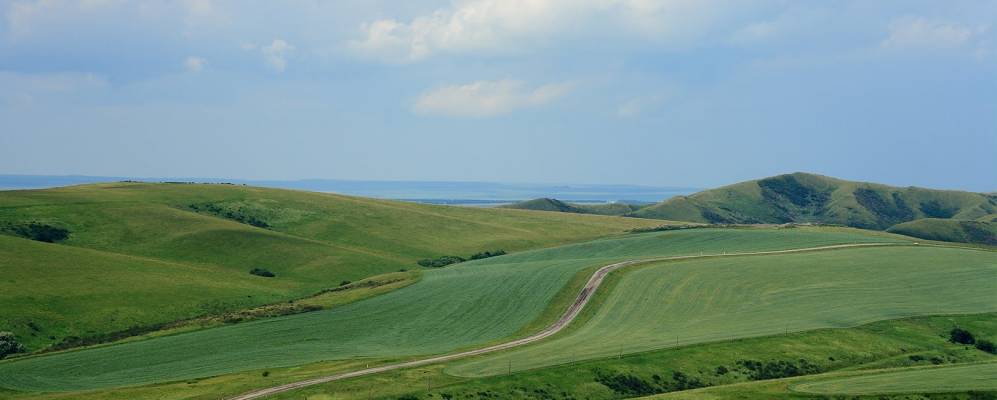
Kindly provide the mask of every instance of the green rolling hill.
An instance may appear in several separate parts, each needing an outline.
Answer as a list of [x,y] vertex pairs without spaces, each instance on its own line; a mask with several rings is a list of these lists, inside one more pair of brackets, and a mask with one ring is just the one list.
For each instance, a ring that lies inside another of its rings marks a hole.
[[[701,229],[633,234],[547,249],[522,252],[426,271],[421,282],[367,300],[327,310],[251,322],[128,343],[36,357],[0,363],[0,386],[29,390],[58,391],[98,389],[202,377],[263,368],[285,367],[327,360],[346,360],[358,357],[377,358],[439,353],[513,336],[520,332],[535,331],[553,320],[573,299],[578,289],[571,284],[580,276],[584,282],[593,269],[618,260],[688,254],[777,250],[852,243],[905,243],[904,238],[849,229],[798,228],[794,229]],[[256,346],[264,339],[268,346]]]
[[638,205],[619,202],[600,204],[584,204],[570,203],[555,199],[549,198],[539,198],[537,199],[529,200],[501,206],[500,208],[571,213],[622,216],[630,214],[642,207]]
[[[511,252],[597,238],[655,224],[644,220],[588,215],[533,213],[517,210],[444,207],[319,193],[217,184],[159,184],[124,182],[38,190],[0,191],[0,310],[0,331],[12,331],[33,351],[68,339],[92,337],[177,320],[305,297],[339,284],[402,269],[418,269],[417,259],[447,255],[468,256],[477,252],[501,249]],[[277,274],[273,279],[248,274],[252,268],[262,268]]]
[[[902,188],[871,183],[847,181],[813,174],[795,173],[739,183],[701,192],[688,196],[679,196],[635,211],[630,216],[707,223],[761,224],[798,223],[817,223],[836,224],[868,229],[885,230],[895,225],[924,218],[970,220],[986,218],[997,212],[997,195],[968,192],[936,190],[913,187]],[[916,233],[912,228],[906,232]]]

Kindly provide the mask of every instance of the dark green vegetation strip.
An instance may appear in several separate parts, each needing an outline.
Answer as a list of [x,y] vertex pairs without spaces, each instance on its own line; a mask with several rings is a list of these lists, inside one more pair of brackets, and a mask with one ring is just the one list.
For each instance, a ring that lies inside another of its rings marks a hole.
[[[649,221],[581,215],[534,213],[522,211],[433,206],[326,194],[226,185],[116,183],[41,190],[0,191],[0,297],[0,331],[13,331],[32,352],[57,343],[69,344],[186,319],[229,312],[307,296],[348,281],[414,267],[417,260],[442,254],[467,254],[496,249],[514,251],[551,246],[621,233],[632,228],[655,225]],[[265,279],[247,273],[255,268],[272,272],[277,277]]]
[[[287,367],[311,362],[359,357],[393,357],[446,352],[507,337],[541,316],[560,289],[583,269],[619,260],[686,254],[776,250],[861,242],[899,242],[894,238],[867,235],[857,230],[788,229],[695,230],[640,234],[485,259],[425,272],[422,281],[400,290],[335,309],[254,322],[112,346],[27,359],[0,364],[0,381],[5,387],[51,391],[92,389],[185,379],[263,368]],[[242,272],[245,279],[263,280]]]

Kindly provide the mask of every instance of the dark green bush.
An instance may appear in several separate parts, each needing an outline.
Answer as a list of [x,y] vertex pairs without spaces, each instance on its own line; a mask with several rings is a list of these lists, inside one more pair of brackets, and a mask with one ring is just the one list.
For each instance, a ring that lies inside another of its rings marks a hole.
[[950,341],[953,343],[970,345],[976,342],[974,337],[969,331],[956,327],[958,328],[953,328],[950,332]]
[[0,360],[10,355],[23,352],[25,351],[25,347],[17,341],[15,335],[10,332],[0,332]]
[[429,268],[436,268],[443,267],[449,265],[466,261],[464,258],[457,256],[443,256],[438,258],[432,259],[423,259],[416,262],[421,266]]
[[976,343],[975,347],[980,350],[992,354],[997,354],[997,346],[992,342],[988,340],[980,340]]
[[266,269],[262,268],[254,268],[249,271],[250,274],[258,276],[271,278],[276,276],[274,273]]
[[9,224],[4,226],[0,226],[0,230],[4,231],[17,236],[32,240],[50,243],[55,243],[68,239],[70,232],[65,229],[50,225],[32,221],[27,223]]
[[486,251],[473,254],[470,258],[472,260],[476,260],[493,257],[507,254],[506,251],[500,249],[493,251]]

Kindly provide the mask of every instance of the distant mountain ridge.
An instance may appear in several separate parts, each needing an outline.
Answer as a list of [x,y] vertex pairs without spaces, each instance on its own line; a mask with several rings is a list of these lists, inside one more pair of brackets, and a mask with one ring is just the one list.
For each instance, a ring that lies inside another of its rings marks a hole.
[[[686,196],[678,196],[644,207],[629,205],[630,211],[618,207],[577,205],[554,199],[545,198],[512,204],[509,208],[580,213],[598,213],[643,218],[718,224],[760,224],[813,223],[834,224],[874,230],[885,230],[925,239],[988,244],[997,243],[997,194],[910,187],[897,187],[874,183],[850,181],[814,174],[798,172],[743,182],[699,192]],[[588,207],[604,207],[600,210],[585,209]]]
[[529,200],[501,206],[501,208],[507,208],[540,211],[547,211],[586,214],[609,215],[623,216],[631,213],[641,208],[643,206],[621,202],[615,202],[600,204],[586,204],[570,203],[551,198],[539,198],[537,199]]
[[632,216],[650,218],[712,223],[770,223],[813,222],[838,224],[867,229],[883,230],[900,223],[926,218],[974,220],[997,212],[997,196],[979,193],[927,189],[915,187],[902,188],[872,183],[847,181],[809,173],[794,173],[744,182],[700,192],[687,196],[678,196],[634,212]]

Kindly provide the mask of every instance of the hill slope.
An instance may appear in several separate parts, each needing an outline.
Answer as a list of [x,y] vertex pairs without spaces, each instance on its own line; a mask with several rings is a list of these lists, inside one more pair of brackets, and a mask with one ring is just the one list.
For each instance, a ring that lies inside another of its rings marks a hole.
[[549,198],[539,198],[501,206],[499,207],[503,208],[529,210],[587,214],[608,215],[623,216],[631,213],[641,208],[641,206],[619,202],[600,204],[580,204],[568,203],[560,200]]
[[[501,249],[515,251],[590,239],[656,223],[650,221],[597,216],[435,206],[317,193],[228,185],[114,183],[40,190],[0,191],[0,285],[0,331],[13,331],[32,351],[74,336],[85,337],[307,296],[341,282],[404,269],[420,268],[414,262],[421,258],[455,255],[467,256],[480,251]],[[264,268],[276,274],[272,279],[248,274],[252,268]]]
[[[82,390],[193,378],[261,368],[298,365],[316,361],[442,353],[507,337],[541,317],[547,309],[557,308],[556,295],[580,272],[619,260],[672,255],[788,249],[850,243],[903,243],[889,235],[872,235],[855,229],[701,229],[633,234],[594,241],[491,258],[424,272],[424,279],[406,288],[339,308],[222,327],[128,343],[0,363],[0,385],[29,390]],[[572,291],[565,300],[570,303],[576,292]],[[258,346],[262,337],[268,345]]]
[[984,244],[997,246],[997,224],[990,222],[986,222],[966,220],[959,220],[926,218],[894,225],[887,230],[888,232],[932,240],[955,242]]
[[847,181],[813,174],[795,173],[739,183],[686,196],[681,196],[635,211],[632,215],[638,217],[713,223],[768,223],[813,222],[838,224],[861,228],[882,230],[897,224],[923,218],[960,219],[975,219],[997,212],[997,196],[968,192],[935,190],[912,187],[902,188],[870,183]]

